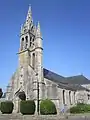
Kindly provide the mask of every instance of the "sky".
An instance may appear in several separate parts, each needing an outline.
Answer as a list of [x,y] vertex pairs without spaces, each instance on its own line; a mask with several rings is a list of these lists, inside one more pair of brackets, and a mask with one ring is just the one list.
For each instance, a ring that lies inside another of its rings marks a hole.
[[17,53],[19,49],[19,43],[20,43],[19,39],[20,28],[21,26],[24,22],[25,21],[29,5],[30,3],[32,7],[32,14],[35,25],[39,21],[40,21],[42,34],[43,38],[43,66],[48,69],[57,73],[63,76],[71,76],[84,74],[82,75],[86,76],[89,80],[90,78],[90,0],[0,0],[0,87],[5,91],[7,85],[12,75],[15,71],[18,66],[18,57]]

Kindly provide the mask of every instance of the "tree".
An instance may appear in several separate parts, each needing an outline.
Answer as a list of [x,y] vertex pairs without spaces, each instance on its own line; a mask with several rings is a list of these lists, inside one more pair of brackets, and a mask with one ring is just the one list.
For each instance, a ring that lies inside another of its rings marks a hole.
[[0,99],[2,97],[3,93],[1,87],[0,90]]

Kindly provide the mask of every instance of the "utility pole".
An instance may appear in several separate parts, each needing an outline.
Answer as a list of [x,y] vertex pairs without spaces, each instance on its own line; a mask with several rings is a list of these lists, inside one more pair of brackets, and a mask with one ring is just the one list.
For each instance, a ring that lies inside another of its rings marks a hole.
[[37,80],[37,112],[39,116],[39,82]]
[[36,73],[37,79],[37,112],[39,116],[39,84],[38,77],[38,73]]

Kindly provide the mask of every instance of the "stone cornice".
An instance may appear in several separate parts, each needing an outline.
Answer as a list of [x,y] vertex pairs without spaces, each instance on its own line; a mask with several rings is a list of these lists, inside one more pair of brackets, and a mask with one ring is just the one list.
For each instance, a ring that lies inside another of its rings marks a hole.
[[43,48],[41,47],[37,47],[33,49],[32,50],[28,49],[23,50],[17,53],[18,54],[19,54],[23,53],[27,51],[32,52],[36,50],[36,49],[40,49],[43,50]]

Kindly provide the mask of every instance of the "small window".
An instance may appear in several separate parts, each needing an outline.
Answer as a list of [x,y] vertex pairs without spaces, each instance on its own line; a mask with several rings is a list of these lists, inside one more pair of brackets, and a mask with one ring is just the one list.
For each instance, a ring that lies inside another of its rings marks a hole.
[[26,47],[24,48],[28,48],[28,36],[25,37],[26,41]]
[[21,43],[21,50],[23,50],[24,46],[24,38],[22,38]]
[[35,67],[35,53],[33,53],[32,56],[32,66],[34,70]]
[[34,42],[34,37],[32,41]]
[[30,44],[30,48],[32,44],[32,43],[31,41]]
[[19,83],[22,84],[22,82]]
[[26,42],[28,42],[28,36],[26,36]]
[[30,42],[32,39],[32,37],[30,37]]
[[28,29],[24,29],[24,32],[28,31],[26,30]]
[[31,31],[33,31],[33,25],[31,28]]
[[24,38],[22,38],[22,41],[24,41]]
[[87,97],[88,95],[88,100],[90,100],[90,95],[88,93]]
[[22,77],[23,77],[22,73],[21,76]]

